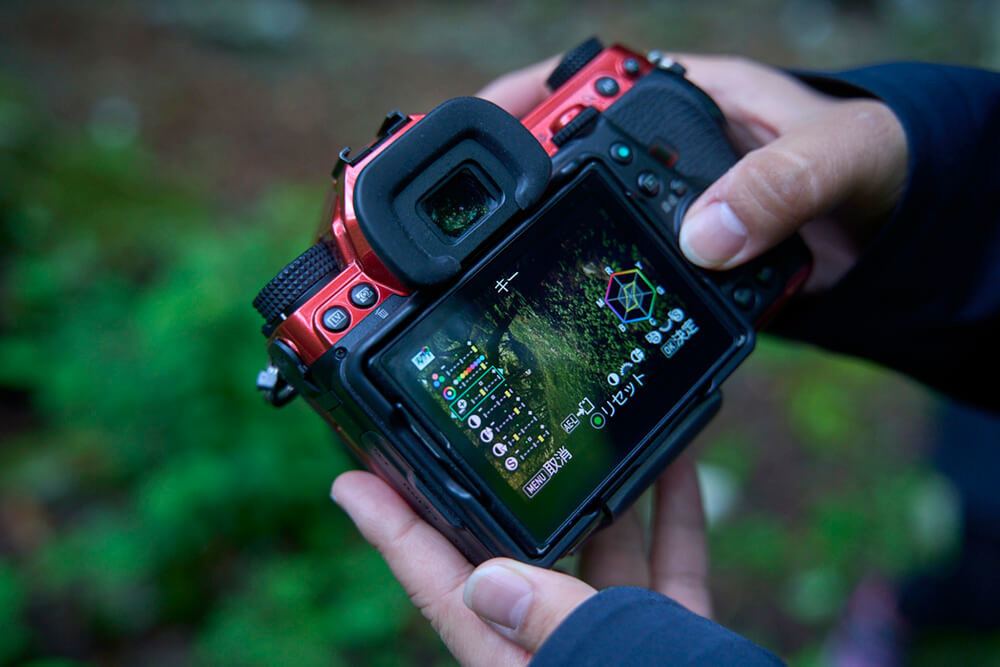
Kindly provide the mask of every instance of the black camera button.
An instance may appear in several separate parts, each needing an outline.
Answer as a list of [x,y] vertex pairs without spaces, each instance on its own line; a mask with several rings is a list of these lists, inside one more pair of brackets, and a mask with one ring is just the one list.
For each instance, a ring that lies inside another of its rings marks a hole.
[[622,69],[627,76],[633,78],[639,75],[641,68],[639,61],[633,58],[627,58],[622,63]]
[[550,180],[550,185],[559,186],[571,180],[576,174],[585,161],[583,157],[578,157],[571,160],[554,171]]
[[620,89],[618,82],[613,77],[600,77],[595,83],[595,89],[600,96],[611,97],[617,95]]
[[611,145],[609,151],[610,157],[616,162],[623,164],[628,164],[632,162],[633,156],[633,151],[627,144],[620,142],[616,142]]
[[279,338],[274,340],[268,347],[268,356],[273,366],[277,368],[279,374],[286,382],[308,396],[314,398],[319,392],[308,379],[308,368],[287,341]]
[[775,268],[766,265],[759,268],[754,275],[755,280],[762,286],[767,287],[771,285],[775,281],[776,273]]
[[755,291],[750,287],[744,284],[738,284],[731,290],[731,296],[733,300],[741,309],[749,311],[753,309],[757,301],[757,296]]
[[672,193],[679,197],[684,195],[687,191],[687,185],[681,179],[675,179],[670,182],[670,189]]
[[351,318],[349,312],[344,308],[337,305],[326,310],[322,316],[322,324],[328,330],[335,333],[339,333],[345,330],[350,326]]
[[637,184],[638,188],[644,195],[651,196],[655,196],[660,192],[662,185],[660,178],[654,173],[650,171],[642,171],[637,178]]
[[361,283],[350,289],[349,298],[352,304],[359,308],[369,308],[375,305],[378,300],[378,292],[370,283]]

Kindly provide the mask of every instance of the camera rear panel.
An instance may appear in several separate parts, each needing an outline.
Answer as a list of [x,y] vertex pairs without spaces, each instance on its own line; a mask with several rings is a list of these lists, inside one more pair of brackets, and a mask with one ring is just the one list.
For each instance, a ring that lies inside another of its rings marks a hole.
[[[690,205],[705,188],[724,174],[739,159],[719,122],[721,114],[709,98],[674,70],[654,70],[587,126],[579,129],[553,158],[553,179],[555,184],[567,181],[589,162],[599,161],[610,169],[628,197],[640,207],[675,248],[684,214]],[[796,292],[808,276],[811,265],[811,256],[798,234],[754,260],[728,271],[712,271],[690,266],[714,285],[738,313],[757,328],[761,328],[784,299]],[[640,110],[657,108],[656,116]]]
[[692,404],[705,396],[746,356],[753,344],[753,330],[709,295],[676,255],[621,196],[620,189],[603,168],[593,164],[528,220],[520,231],[438,301],[427,305],[417,320],[396,335],[371,362],[377,376],[422,420],[425,428],[489,495],[509,510],[513,531],[526,531],[529,545],[550,544],[562,525],[595,498],[599,507],[622,480],[616,473]]
[[[620,47],[605,49],[593,40],[573,51],[551,80],[558,90],[520,123],[482,100],[453,100],[425,117],[394,114],[377,141],[353,161],[344,161],[333,220],[320,242],[339,249],[340,274],[320,279],[265,326],[275,377],[303,393],[365,465],[383,477],[474,562],[502,554],[546,567],[624,511],[720,407],[719,385],[752,349],[754,332],[809,274],[810,254],[797,236],[744,266],[725,272],[704,271],[685,261],[676,244],[680,223],[692,200],[736,161],[719,108],[672,63],[654,63]],[[266,388],[272,398],[289,393],[273,382]],[[511,137],[528,147],[510,153]],[[421,135],[422,118],[437,130]],[[583,313],[574,329],[571,313]]]

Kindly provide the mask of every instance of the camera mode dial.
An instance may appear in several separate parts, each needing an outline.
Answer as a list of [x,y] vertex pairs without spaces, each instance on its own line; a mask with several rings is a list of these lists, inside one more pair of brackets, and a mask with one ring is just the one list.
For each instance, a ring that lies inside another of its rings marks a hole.
[[595,38],[591,38],[567,53],[546,81],[547,86],[552,90],[556,90],[583,68],[592,60],[603,51],[603,45]]
[[323,279],[340,271],[340,266],[336,256],[326,243],[320,242],[308,249],[287,265],[261,290],[253,301],[253,305],[269,324],[304,296]]

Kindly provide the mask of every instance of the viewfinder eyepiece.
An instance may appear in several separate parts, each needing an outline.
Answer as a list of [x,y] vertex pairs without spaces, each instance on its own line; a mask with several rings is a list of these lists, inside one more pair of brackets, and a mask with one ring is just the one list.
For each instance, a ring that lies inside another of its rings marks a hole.
[[457,98],[437,107],[371,161],[359,175],[354,191],[354,207],[361,230],[384,265],[408,287],[422,287],[440,284],[459,275],[470,258],[497,232],[538,202],[548,183],[552,165],[548,155],[529,130],[498,106],[479,98]]
[[469,166],[463,166],[458,172],[451,175],[441,185],[422,201],[421,210],[443,233],[450,237],[460,237],[473,225],[497,208],[498,202]]

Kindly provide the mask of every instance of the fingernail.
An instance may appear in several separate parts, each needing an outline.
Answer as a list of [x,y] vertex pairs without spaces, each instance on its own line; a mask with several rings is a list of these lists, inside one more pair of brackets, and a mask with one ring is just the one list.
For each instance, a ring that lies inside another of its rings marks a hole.
[[726,202],[714,202],[683,223],[679,237],[680,246],[685,255],[693,262],[699,265],[712,268],[724,265],[742,250],[748,239],[746,227]]
[[521,623],[529,608],[533,595],[532,587],[526,579],[517,573],[505,567],[497,565],[477,569],[467,581],[464,591],[464,601],[469,608],[484,619],[515,631]]

